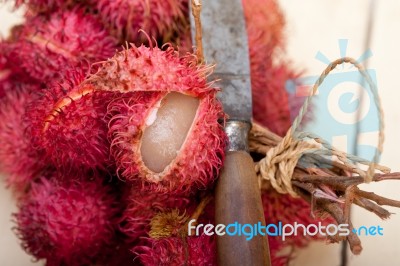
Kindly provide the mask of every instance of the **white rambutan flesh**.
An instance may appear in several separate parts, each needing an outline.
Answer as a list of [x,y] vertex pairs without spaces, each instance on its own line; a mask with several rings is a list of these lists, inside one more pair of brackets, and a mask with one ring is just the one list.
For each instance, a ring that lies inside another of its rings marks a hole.
[[141,147],[140,151],[144,165],[151,171],[158,173],[162,172],[176,157],[185,141],[194,120],[199,104],[199,99],[179,93],[173,92],[166,95],[156,106],[150,113],[146,121],[147,126],[144,130],[141,142]]
[[110,103],[108,113],[111,117],[109,125],[109,136],[111,140],[111,152],[115,159],[121,178],[134,182],[138,181],[158,192],[180,194],[190,193],[199,188],[204,189],[210,186],[215,179],[222,164],[226,137],[218,120],[221,116],[221,105],[217,101],[214,93],[204,96],[194,97],[175,92],[167,93],[139,92],[132,95],[128,94]]

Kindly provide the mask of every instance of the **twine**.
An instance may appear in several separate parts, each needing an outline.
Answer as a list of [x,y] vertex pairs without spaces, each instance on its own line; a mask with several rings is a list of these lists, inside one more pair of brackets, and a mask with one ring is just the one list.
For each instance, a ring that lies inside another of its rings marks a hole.
[[[355,173],[359,174],[364,180],[367,183],[371,182],[376,169],[385,172],[390,172],[390,169],[376,164],[383,150],[384,134],[384,129],[383,112],[380,99],[376,87],[369,74],[365,70],[354,58],[345,57],[331,62],[323,72],[315,83],[310,94],[306,99],[296,118],[283,139],[278,145],[270,149],[265,156],[256,166],[256,172],[261,181],[266,179],[277,192],[284,194],[288,193],[294,197],[298,197],[292,186],[291,181],[294,170],[300,157],[305,153],[311,153],[321,155],[335,155],[339,161],[350,168]],[[295,133],[308,109],[311,100],[324,80],[335,67],[344,63],[349,63],[355,66],[367,82],[372,93],[378,112],[379,126],[378,145],[373,158],[372,162],[361,158],[338,150],[333,147],[326,141],[314,134],[307,132],[303,132]],[[368,166],[367,171],[362,170],[356,165],[357,163]],[[314,140],[314,144],[305,140]]]

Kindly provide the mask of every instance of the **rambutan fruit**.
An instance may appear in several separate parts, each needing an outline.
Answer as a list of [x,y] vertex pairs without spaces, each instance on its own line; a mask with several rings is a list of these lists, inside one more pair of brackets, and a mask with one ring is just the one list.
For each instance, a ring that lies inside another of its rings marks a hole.
[[158,239],[146,238],[137,246],[132,250],[137,256],[140,261],[143,265],[216,265],[216,245],[214,236],[201,235],[197,237],[185,237],[187,238],[173,237]]
[[[318,225],[319,221],[324,226],[335,223],[333,219],[329,218],[322,219],[317,217],[312,217],[312,211],[310,204],[303,199],[299,198],[294,198],[288,194],[280,194],[270,187],[269,189],[262,191],[262,199],[266,223],[278,224],[278,222],[282,222],[282,224],[294,224],[295,222],[307,226],[311,224]],[[304,236],[301,231],[298,235],[288,236],[284,242],[279,238],[275,237],[278,246],[286,247],[290,246],[301,247],[307,246],[312,240],[324,240],[326,237],[320,235],[310,236]]]
[[281,136],[285,135],[291,124],[291,115],[296,113],[303,101],[302,97],[294,97],[287,92],[286,81],[298,78],[299,73],[291,69],[290,64],[277,59],[280,53],[284,51],[285,38],[284,33],[285,22],[284,15],[279,5],[279,2],[275,0],[243,0],[244,12],[245,14],[249,45],[252,89],[253,107],[253,118],[258,122],[267,127],[272,131]]
[[15,7],[17,7],[24,6],[28,8],[28,12],[32,14],[44,13],[48,14],[48,13],[63,9],[72,7],[78,5],[84,5],[88,4],[93,1],[91,0],[16,0],[15,3]]
[[134,254],[130,251],[130,247],[123,243],[117,238],[116,241],[111,243],[110,245],[100,252],[100,255],[96,257],[90,265],[93,266],[130,266],[141,265],[137,259],[136,259]]
[[121,43],[132,42],[138,45],[147,41],[146,37],[140,34],[139,30],[143,30],[152,37],[159,39],[164,43],[170,39],[183,23],[183,21],[188,21],[188,0],[166,0],[162,1],[154,0],[99,0],[96,5],[99,13],[103,20],[106,26],[110,29],[111,33],[119,39]]
[[30,92],[38,89],[39,85],[33,83],[29,84],[19,83],[15,81],[10,81],[9,87],[0,102],[0,170],[6,174],[6,184],[17,192],[24,191],[29,182],[38,174],[45,165],[44,160],[39,160],[40,154],[35,150],[26,135],[27,124],[25,120],[25,107],[31,102],[33,97]]
[[178,36],[174,38],[170,41],[173,46],[174,46],[177,51],[178,49],[180,56],[184,56],[189,53],[193,53],[193,43],[191,33],[191,29],[189,24],[188,24],[184,27],[183,27]]
[[280,135],[285,135],[288,129],[291,125],[291,110],[292,106],[296,106],[303,100],[300,98],[290,98],[286,89],[286,80],[298,78],[298,73],[290,69],[289,64],[276,62],[277,51],[284,49],[284,35],[283,31],[285,23],[283,13],[277,0],[243,0],[249,44],[253,106],[253,116],[256,121],[267,127],[272,131]]
[[[183,238],[177,237],[171,237],[159,239],[149,238],[142,239],[140,243],[132,249],[138,260],[144,265],[205,265],[212,266],[217,265],[216,242],[215,236],[209,236],[202,234],[204,235]],[[290,256],[278,254],[282,251],[282,244],[277,242],[275,237],[268,237],[271,256],[271,265],[276,266],[283,266],[288,264]]]
[[219,107],[215,102],[215,95],[210,95],[199,100],[195,98],[178,93],[173,92],[168,94],[152,93],[143,93],[135,94],[127,100],[123,98],[110,103],[109,110],[112,115],[110,122],[111,151],[114,156],[116,163],[124,178],[131,181],[143,180],[154,190],[162,192],[186,193],[195,187],[204,189],[216,178],[218,171],[222,164],[222,157],[225,138],[217,121],[218,117]]
[[1,63],[2,58],[0,56],[0,99],[5,96],[5,92],[7,91],[11,84],[10,83],[11,69],[7,68],[4,64]]
[[253,118],[258,122],[267,127],[272,131],[280,136],[284,136],[292,123],[292,116],[297,113],[303,102],[304,98],[298,97],[291,95],[286,86],[288,81],[296,79],[299,75],[294,72],[287,64],[283,64],[276,66],[271,65],[269,69],[261,72],[257,70],[253,72],[252,77],[252,86],[253,108]]
[[69,69],[56,80],[50,83],[48,87],[40,92],[40,97],[29,105],[27,109],[27,120],[29,124],[29,134],[35,147],[39,150],[43,150],[46,157],[59,169],[66,171],[73,169],[80,169],[84,171],[89,169],[94,170],[102,170],[112,165],[110,158],[109,143],[107,139],[107,124],[105,117],[107,110],[107,104],[112,98],[111,93],[103,92],[94,92],[93,86],[89,84],[81,85],[86,75],[85,71],[79,68]]
[[93,16],[78,9],[62,11],[52,13],[49,17],[41,16],[35,16],[28,19],[24,26],[20,31],[18,41],[15,42],[12,57],[21,67],[35,79],[46,82],[51,79],[67,65],[75,66],[84,61],[91,63],[106,59],[114,54],[116,49],[116,41]]
[[[7,62],[6,53],[7,55],[6,51],[3,50],[6,49],[7,45],[8,44],[0,40],[0,70],[4,70],[6,67],[6,60]],[[4,78],[8,76],[9,75],[4,75],[4,73],[0,72],[1,73],[3,73],[0,76],[0,81],[4,79]]]
[[151,227],[150,221],[159,213],[167,213],[175,210],[182,214],[190,215],[190,214],[194,209],[196,205],[186,197],[168,195],[164,194],[158,194],[151,191],[138,190],[138,188],[133,187],[130,194],[126,200],[127,206],[123,213],[120,225],[120,229],[127,237],[127,242],[132,243],[136,241],[141,237],[148,237]]
[[26,89],[22,89],[22,91],[26,90],[34,86],[24,86],[32,83],[38,83],[27,77],[26,73],[23,73],[22,69],[11,60],[10,56],[12,49],[12,44],[8,41],[0,41],[0,99],[9,91],[14,90],[18,90],[15,88],[26,87]]
[[[283,13],[277,0],[242,0],[243,4],[248,37],[251,75],[253,106],[253,116],[255,120],[267,127],[272,131],[282,136],[286,133],[291,124],[291,114],[297,113],[292,109],[299,110],[299,103],[303,102],[302,97],[291,97],[286,90],[286,81],[297,78],[299,74],[292,70],[288,63],[278,62],[279,52],[284,50],[284,31],[285,22]],[[192,50],[190,42],[190,32],[186,28],[181,30],[179,39],[175,40],[176,44],[184,52]]]
[[[284,36],[283,31],[285,24],[284,16],[277,0],[242,0],[243,4],[250,49],[251,57],[255,59],[259,58],[263,59],[271,56],[275,49],[284,45]],[[258,54],[257,58],[253,56]]]
[[114,219],[119,210],[112,188],[103,183],[101,178],[84,177],[80,178],[62,176],[48,174],[48,176],[44,176],[32,184],[29,193],[19,201],[19,211],[14,215],[17,226],[16,233],[21,240],[23,248],[37,259],[46,259],[47,265],[89,265],[97,257],[104,247],[109,245],[114,237]]
[[[320,219],[312,217],[310,205],[304,200],[300,198],[294,198],[288,195],[279,194],[271,188],[262,191],[262,199],[266,224],[278,224],[280,221],[283,224],[294,224],[295,222],[307,226],[311,224],[318,225],[319,221],[324,227],[331,223],[334,223],[332,219]],[[297,236],[287,236],[284,242],[280,236],[268,236],[269,247],[271,258],[271,262],[273,266],[281,266],[288,265],[289,261],[295,256],[292,253],[294,247],[301,248],[306,246],[312,241],[325,239],[322,235],[312,236],[304,236],[300,230]],[[212,200],[205,208],[198,219],[198,223],[205,224],[215,224],[215,204]],[[215,254],[211,254],[208,256],[215,256]]]
[[222,165],[226,138],[223,128],[217,121],[225,118],[220,102],[216,98],[216,89],[207,84],[206,77],[209,66],[198,66],[193,56],[179,57],[177,52],[170,47],[163,51],[156,47],[148,48],[141,46],[120,52],[106,62],[97,73],[90,77],[87,82],[91,84],[98,90],[111,91],[125,93],[122,97],[111,102],[108,109],[110,119],[109,126],[109,136],[111,140],[111,151],[116,161],[118,171],[124,179],[131,181],[142,181],[154,191],[179,194],[189,193],[197,189],[205,189],[215,180]]

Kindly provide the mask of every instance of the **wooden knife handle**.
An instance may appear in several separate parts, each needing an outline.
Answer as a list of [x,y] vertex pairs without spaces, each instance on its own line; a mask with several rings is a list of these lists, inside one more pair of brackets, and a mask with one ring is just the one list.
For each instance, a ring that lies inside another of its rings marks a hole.
[[[226,225],[237,222],[242,225],[245,224],[257,224],[259,221],[265,227],[265,221],[261,199],[261,194],[254,167],[254,163],[250,155],[244,151],[228,151],[226,155],[224,166],[216,187],[216,224],[222,224]],[[258,235],[247,241],[245,236],[233,236],[226,235],[217,237],[218,265],[223,266],[247,265],[258,266],[271,265],[267,236]]]

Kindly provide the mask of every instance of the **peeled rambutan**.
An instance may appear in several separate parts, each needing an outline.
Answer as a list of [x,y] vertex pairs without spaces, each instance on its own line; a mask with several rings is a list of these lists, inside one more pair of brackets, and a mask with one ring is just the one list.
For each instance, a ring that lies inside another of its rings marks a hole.
[[19,211],[14,215],[17,226],[16,232],[22,242],[23,248],[37,259],[46,259],[47,265],[90,265],[91,261],[97,257],[104,247],[110,244],[114,237],[114,222],[115,216],[119,210],[115,202],[116,198],[111,188],[103,183],[101,178],[80,178],[52,175],[42,177],[32,184],[29,192],[19,203]]
[[140,34],[139,29],[147,32],[151,37],[160,38],[164,42],[169,40],[182,23],[182,21],[187,20],[188,14],[188,0],[166,0],[162,1],[154,0],[99,0],[96,5],[99,13],[105,23],[111,31],[111,33],[119,39],[122,43],[127,42],[132,42],[138,45],[147,40],[145,36]]
[[51,79],[67,65],[75,66],[84,61],[91,63],[106,59],[114,54],[116,49],[116,41],[93,16],[78,9],[62,11],[52,13],[49,17],[41,16],[35,16],[28,19],[24,26],[20,31],[18,40],[14,43],[14,47],[12,57],[21,67],[35,79],[46,82]]
[[29,124],[29,134],[35,147],[39,150],[43,150],[46,157],[59,169],[66,170],[75,169],[88,170],[105,169],[112,164],[110,158],[110,145],[107,139],[107,124],[105,117],[107,110],[107,104],[112,98],[111,93],[103,92],[94,92],[93,86],[89,84],[81,85],[86,75],[85,71],[79,68],[73,68],[67,70],[56,80],[50,83],[48,87],[40,92],[40,97],[29,105],[27,109],[27,120]]
[[39,85],[33,83],[29,84],[23,83],[18,83],[13,79],[8,86],[4,96],[0,102],[0,170],[6,174],[6,183],[17,192],[24,190],[29,183],[41,170],[45,163],[43,160],[39,160],[40,154],[33,148],[29,139],[26,135],[27,124],[25,120],[25,107],[34,99],[30,92],[38,89]]
[[[181,100],[185,101],[184,97],[190,97],[175,93],[164,94],[156,93],[139,93],[134,95],[127,100],[123,98],[110,103],[109,109],[112,116],[110,123],[111,149],[123,177],[132,181],[136,181],[138,177],[154,190],[162,192],[186,193],[191,190],[193,185],[197,188],[205,188],[216,178],[218,170],[221,166],[222,160],[224,136],[217,121],[219,108],[215,103],[215,95],[211,95],[200,100],[199,107],[192,114],[191,119],[177,117],[175,121],[167,117],[169,111],[176,112],[171,105],[178,105]],[[181,129],[181,123],[174,127],[174,124],[184,120],[187,129]],[[156,111],[159,118],[152,123],[148,121],[154,117]],[[168,110],[160,109],[160,105],[167,106]],[[179,132],[185,130],[184,135]]]
[[207,84],[206,77],[209,68],[205,66],[198,66],[193,56],[179,57],[177,52],[170,47],[163,51],[156,47],[148,48],[141,46],[120,52],[106,62],[97,73],[89,78],[87,82],[91,84],[98,90],[125,93],[119,98],[109,104],[108,112],[110,120],[109,125],[109,136],[111,140],[111,151],[115,158],[118,171],[124,179],[131,181],[142,181],[154,191],[179,194],[189,193],[195,189],[205,189],[215,180],[222,165],[226,140],[226,136],[218,120],[224,120],[221,103],[216,98],[216,89]]
[[216,265],[216,246],[214,237],[212,236],[201,235],[197,237],[185,237],[187,238],[173,237],[158,239],[146,238],[137,246],[132,250],[138,257],[138,258],[143,265]]
[[151,226],[150,223],[154,216],[160,213],[166,213],[176,210],[182,214],[189,215],[194,210],[195,204],[190,202],[189,198],[185,197],[175,196],[163,194],[158,194],[151,191],[146,191],[133,187],[126,200],[127,206],[123,213],[120,225],[121,232],[122,232],[128,237],[127,241],[130,243],[137,241],[141,237],[147,237],[150,231]]

